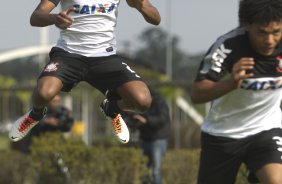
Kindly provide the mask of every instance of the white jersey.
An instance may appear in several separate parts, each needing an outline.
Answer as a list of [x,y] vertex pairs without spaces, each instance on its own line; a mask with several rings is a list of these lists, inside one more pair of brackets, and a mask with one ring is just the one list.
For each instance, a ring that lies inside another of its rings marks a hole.
[[202,63],[196,80],[199,81],[205,79],[211,80],[215,82],[221,80],[230,75],[233,66],[241,57],[253,57],[255,61],[254,70],[253,68],[254,77],[243,81],[239,89],[234,90],[219,98],[212,101],[210,110],[201,127],[203,131],[212,135],[233,138],[242,138],[253,135],[265,130],[269,130],[275,128],[281,128],[281,111],[280,106],[282,95],[282,44],[279,44],[274,53],[270,57],[262,56],[254,52],[251,47],[248,40],[249,39],[244,29],[239,28],[219,38],[212,47],[211,47]]
[[116,54],[116,43],[115,32],[117,17],[118,12],[119,0],[61,0],[61,4],[62,10],[64,10],[71,6],[76,7],[76,11],[69,14],[74,20],[72,25],[68,29],[60,31],[60,37],[57,42],[56,46],[65,50],[71,53],[74,53],[89,57],[96,57],[107,56],[111,55]]

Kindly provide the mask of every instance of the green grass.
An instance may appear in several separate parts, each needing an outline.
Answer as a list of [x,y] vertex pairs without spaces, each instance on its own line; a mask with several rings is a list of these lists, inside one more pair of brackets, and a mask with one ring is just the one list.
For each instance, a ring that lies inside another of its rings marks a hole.
[[8,136],[8,134],[6,133],[0,133],[0,150],[6,150],[10,148],[10,142]]

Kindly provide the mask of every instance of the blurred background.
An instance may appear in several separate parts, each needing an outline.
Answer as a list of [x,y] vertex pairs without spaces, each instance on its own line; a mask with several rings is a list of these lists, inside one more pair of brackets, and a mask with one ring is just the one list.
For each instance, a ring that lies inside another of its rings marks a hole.
[[[238,9],[238,0],[216,0],[212,1],[204,0],[191,1],[187,0],[151,0],[152,4],[159,9],[162,19],[160,26],[151,26],[145,22],[139,12],[127,6],[126,1],[122,0],[119,9],[119,14],[116,34],[117,38],[118,52],[135,71],[142,76],[148,85],[158,90],[165,98],[170,110],[171,120],[172,118],[168,144],[169,150],[178,152],[170,155],[180,155],[179,160],[172,156],[167,158],[167,165],[171,165],[170,162],[177,163],[181,170],[187,171],[187,165],[195,165],[191,170],[191,183],[195,182],[197,161],[191,154],[198,154],[200,126],[208,108],[208,104],[194,106],[190,101],[189,92],[200,62],[204,54],[215,40],[222,34],[234,28],[238,25],[237,13]],[[58,37],[59,31],[55,26],[44,28],[31,27],[29,23],[30,15],[39,2],[26,0],[16,1],[2,1],[1,18],[0,53],[0,151],[9,151],[11,147],[7,134],[12,122],[27,111],[30,107],[30,99],[32,90],[36,83],[37,76],[48,60],[48,53]],[[92,88],[87,84],[82,82],[71,93],[61,93],[63,104],[73,112],[74,124],[70,134],[87,147],[102,145],[108,147],[127,147],[116,142],[111,132],[111,124],[103,117],[98,108],[104,97],[96,90]],[[169,171],[165,182],[170,183],[169,178],[176,178]],[[14,175],[19,178],[19,183],[26,183],[25,178]],[[186,165],[182,163],[184,156],[188,160]],[[179,183],[187,183],[187,179],[180,179]],[[35,149],[33,153],[37,156],[41,155]],[[58,139],[51,139],[51,143],[55,144]],[[61,6],[57,6],[54,12],[58,12]],[[39,158],[37,165],[43,164]],[[57,183],[71,182],[67,181],[57,181]],[[79,183],[94,183],[85,181]],[[139,183],[135,181],[127,183]],[[183,153],[179,150],[188,151]],[[46,144],[46,140],[41,140]],[[55,159],[61,157],[57,155]],[[11,181],[17,183],[18,181]]]

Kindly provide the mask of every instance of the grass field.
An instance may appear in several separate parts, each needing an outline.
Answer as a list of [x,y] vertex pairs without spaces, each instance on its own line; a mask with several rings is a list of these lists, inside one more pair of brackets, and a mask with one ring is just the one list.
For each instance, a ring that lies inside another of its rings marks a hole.
[[9,149],[9,145],[10,143],[8,138],[8,134],[6,133],[0,133],[0,150]]

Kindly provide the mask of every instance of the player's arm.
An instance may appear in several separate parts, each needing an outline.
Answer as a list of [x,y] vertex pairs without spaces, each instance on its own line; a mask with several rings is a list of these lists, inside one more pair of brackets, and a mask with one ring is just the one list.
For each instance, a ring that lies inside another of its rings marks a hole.
[[157,25],[160,23],[161,19],[160,15],[157,9],[151,4],[149,0],[126,0],[128,5],[131,7],[135,8],[142,14],[144,18],[147,22],[152,24]]
[[53,14],[50,12],[54,9],[59,1],[60,0],[41,0],[41,1],[32,14],[30,18],[30,24],[33,26],[39,27],[43,27],[55,24],[58,28],[63,29],[70,27],[73,21],[73,20],[69,15],[70,12],[75,11],[75,9],[74,7],[70,7],[57,14]]
[[50,14],[50,13],[56,6],[54,3],[48,0],[41,0],[37,7],[36,8],[33,12],[30,18],[30,24],[33,26],[40,27],[44,27],[46,26],[55,24],[55,20],[57,15],[55,14]]
[[207,79],[203,79],[205,80],[195,82],[192,87],[191,98],[192,102],[196,104],[199,103],[205,103],[213,100],[222,96],[235,89],[236,89],[236,86],[231,79],[221,80],[223,81],[215,82]]
[[194,103],[203,103],[211,101],[224,95],[228,93],[233,90],[237,89],[240,86],[243,79],[249,78],[253,76],[253,73],[247,73],[246,70],[252,70],[253,68],[254,62],[252,58],[242,58],[232,66],[232,73],[230,78],[221,80],[216,82],[206,79],[199,81],[195,82],[192,87],[192,89],[191,98]]

